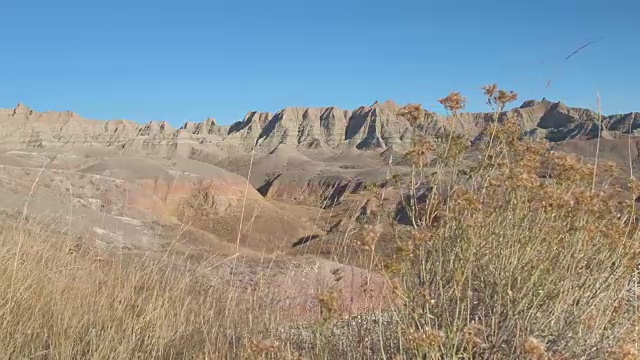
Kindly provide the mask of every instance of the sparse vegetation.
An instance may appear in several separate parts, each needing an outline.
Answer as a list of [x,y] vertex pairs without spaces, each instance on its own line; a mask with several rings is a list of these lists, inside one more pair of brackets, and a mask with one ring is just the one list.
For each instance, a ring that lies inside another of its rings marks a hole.
[[246,347],[240,335],[267,317],[253,318],[249,315],[260,309],[252,306],[249,298],[242,298],[239,290],[227,289],[223,292],[202,275],[202,268],[189,266],[184,258],[112,252],[82,246],[81,242],[69,239],[65,234],[48,231],[48,224],[27,223],[22,230],[5,225],[0,230],[0,285],[0,312],[2,320],[0,331],[0,357],[13,359],[29,357],[44,359],[76,359],[197,358],[204,355],[213,358],[243,356]]
[[[406,155],[413,169],[409,179],[395,179],[410,218],[411,236],[400,235],[394,214],[384,214],[384,207],[376,204],[359,240],[351,239],[369,268],[384,274],[397,300],[378,311],[343,319],[340,313],[340,298],[335,291],[323,292],[317,300],[322,311],[315,322],[301,324],[254,299],[268,296],[269,288],[251,293],[217,284],[203,265],[173,254],[139,254],[106,252],[72,243],[67,233],[58,233],[32,220],[17,227],[6,225],[0,228],[0,356],[6,358],[80,359],[90,358],[231,359],[246,358],[275,359],[525,359],[638,359],[640,328],[638,268],[640,264],[640,236],[635,207],[640,185],[633,177],[627,186],[614,186],[611,179],[624,177],[616,165],[600,162],[593,165],[580,158],[552,151],[546,141],[526,139],[517,118],[504,115],[504,108],[518,96],[493,84],[483,88],[495,117],[486,126],[481,140],[473,143],[455,131],[466,99],[456,91],[439,101],[453,114],[448,129],[435,137],[426,134],[428,113],[419,105],[411,104],[399,112],[412,125],[412,144]],[[182,210],[212,209],[214,201],[202,187],[202,197],[187,199]],[[390,253],[377,250],[384,229],[390,229],[396,250]],[[386,186],[367,186],[365,191],[383,203]],[[215,215],[202,213],[197,221],[205,221]]]

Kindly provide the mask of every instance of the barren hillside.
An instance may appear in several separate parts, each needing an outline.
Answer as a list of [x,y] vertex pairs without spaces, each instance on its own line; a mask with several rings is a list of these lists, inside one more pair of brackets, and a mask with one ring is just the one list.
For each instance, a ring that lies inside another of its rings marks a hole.
[[[140,124],[124,120],[102,121],[86,119],[72,112],[38,112],[23,105],[0,111],[0,213],[7,235],[0,236],[9,245],[16,237],[21,245],[25,231],[36,234],[27,241],[33,250],[51,241],[109,264],[117,258],[141,272],[137,261],[150,261],[148,268],[185,270],[189,285],[172,278],[168,280],[196,290],[172,295],[187,303],[192,296],[203,303],[212,299],[190,282],[213,284],[218,302],[239,304],[237,319],[262,313],[277,317],[265,329],[276,332],[273,326],[378,314],[390,315],[390,308],[412,313],[420,300],[403,292],[402,287],[429,287],[427,280],[449,279],[454,292],[460,279],[449,278],[457,261],[469,261],[486,275],[495,270],[488,257],[475,258],[461,251],[472,245],[459,243],[474,236],[489,239],[479,221],[505,225],[491,230],[507,237],[540,235],[543,224],[565,226],[552,212],[541,211],[537,223],[527,223],[523,206],[544,206],[577,221],[569,225],[575,240],[582,236],[579,224],[592,216],[604,223],[630,219],[619,204],[636,190],[624,178],[637,169],[639,114],[635,113],[606,116],[542,99],[499,113],[464,113],[447,116],[424,111],[414,122],[400,110],[407,109],[391,101],[346,111],[338,108],[286,108],[274,113],[249,112],[242,121],[223,127],[212,118],[175,128],[163,121]],[[486,308],[464,308],[470,317],[497,311],[490,303],[507,300],[477,293]],[[534,251],[496,243],[482,245],[489,251]],[[451,316],[446,293],[438,293],[442,316]],[[562,204],[590,204],[594,209],[578,213]],[[555,293],[574,280],[559,278],[548,291]],[[121,277],[122,265],[106,265],[108,276]],[[293,334],[292,343],[300,348],[307,330]],[[615,246],[601,245],[602,256],[616,256]],[[55,248],[55,264],[66,261],[63,249]],[[80,281],[91,282],[103,273],[92,270]],[[495,281],[509,281],[506,262]],[[602,186],[599,198],[579,192]],[[491,339],[494,344],[517,346],[499,336]],[[395,349],[397,337],[379,340]],[[335,354],[344,354],[344,342],[336,342]],[[541,252],[545,245],[532,238],[532,247]],[[607,297],[623,287],[622,282],[615,282]],[[556,256],[569,256],[565,250],[554,248]],[[600,253],[581,248],[587,255],[596,258]],[[592,172],[597,158],[603,170]],[[514,203],[496,201],[510,195]],[[605,230],[620,235],[618,226]],[[427,253],[438,247],[438,254],[426,257]],[[608,214],[589,212],[607,208]],[[532,330],[539,324],[525,323]],[[223,311],[214,306],[205,311]],[[531,311],[543,311],[534,304]],[[15,259],[23,257],[18,248]],[[70,286],[64,279],[59,286]],[[94,295],[102,290],[91,288]]]

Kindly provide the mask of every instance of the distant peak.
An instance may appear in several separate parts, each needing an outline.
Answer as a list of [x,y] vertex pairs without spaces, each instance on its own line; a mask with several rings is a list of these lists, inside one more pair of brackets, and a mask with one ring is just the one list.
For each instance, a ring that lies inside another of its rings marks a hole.
[[536,100],[530,100],[524,101],[522,105],[518,108],[522,108],[521,109],[534,107],[541,104],[547,105],[551,105],[553,103],[549,101],[544,97],[540,101]]
[[540,101],[531,99],[533,100],[527,100],[522,103],[519,108],[521,108],[521,109],[534,107],[540,103],[541,103]]
[[74,112],[70,110],[68,110],[64,112],[64,116],[65,115],[69,117],[79,117],[79,115]]
[[23,102],[19,102],[15,108],[16,109],[28,109],[28,108]]
[[213,125],[217,125],[217,122],[215,118],[213,117],[208,117],[205,121],[205,123]]
[[193,132],[197,128],[198,124],[199,123],[191,121],[187,121],[178,129],[181,130],[187,130]]
[[386,109],[397,109],[401,107],[393,100],[389,99],[382,103],[378,102],[380,101],[375,101],[372,105],[371,107],[374,107]]
[[14,115],[29,114],[33,111],[23,103],[21,102],[20,101],[14,109],[13,114]]

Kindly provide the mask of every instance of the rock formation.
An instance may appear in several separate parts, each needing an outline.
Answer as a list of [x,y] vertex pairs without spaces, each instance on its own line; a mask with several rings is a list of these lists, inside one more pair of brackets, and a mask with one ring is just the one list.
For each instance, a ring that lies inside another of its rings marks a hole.
[[[262,112],[249,112],[244,119],[229,126],[219,126],[213,117],[200,122],[188,122],[178,129],[165,122],[155,121],[142,125],[127,120],[99,121],[86,119],[72,112],[37,112],[20,103],[13,109],[0,109],[0,138],[4,147],[19,148],[60,147],[101,147],[129,153],[145,152],[157,155],[166,156],[216,152],[224,154],[240,151],[249,152],[255,147],[256,152],[267,154],[280,147],[284,148],[339,150],[352,149],[381,152],[387,150],[399,151],[410,143],[411,128],[408,122],[396,114],[401,105],[388,101],[358,108],[352,111],[335,107],[315,108],[286,108],[274,114]],[[528,135],[556,142],[576,138],[592,138],[599,133],[608,138],[614,138],[627,133],[636,134],[640,128],[640,113],[621,114],[601,117],[591,110],[570,107],[560,102],[543,101],[527,100],[521,106],[499,114],[500,120],[510,115],[519,120]],[[431,122],[424,131],[432,135],[446,128],[452,128],[473,138],[482,132],[485,123],[494,119],[492,113],[462,113],[456,119],[430,112]]]

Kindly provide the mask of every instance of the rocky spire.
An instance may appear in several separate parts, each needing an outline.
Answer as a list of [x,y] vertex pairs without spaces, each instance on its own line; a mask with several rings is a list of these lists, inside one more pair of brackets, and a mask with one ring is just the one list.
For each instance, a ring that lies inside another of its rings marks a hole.
[[21,102],[14,108],[13,112],[13,116],[22,115],[30,115],[33,111],[28,107]]

